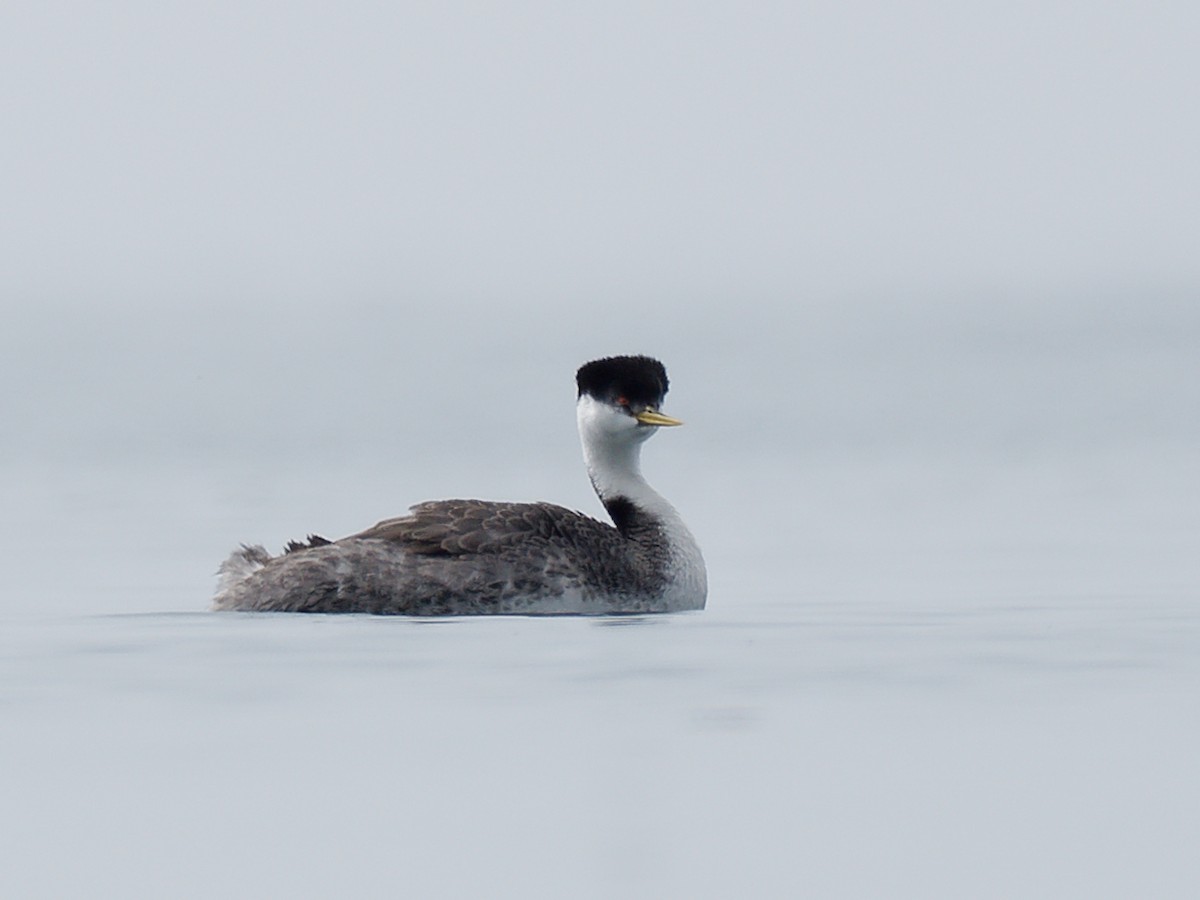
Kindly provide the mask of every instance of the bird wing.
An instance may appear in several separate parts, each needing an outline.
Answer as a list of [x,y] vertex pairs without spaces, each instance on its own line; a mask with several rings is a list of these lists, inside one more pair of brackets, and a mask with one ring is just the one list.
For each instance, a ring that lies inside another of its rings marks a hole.
[[623,541],[615,528],[577,512],[547,503],[514,503],[455,499],[421,503],[411,508],[408,515],[384,520],[350,539],[373,539],[399,543],[410,553],[425,555],[456,556],[467,554],[501,554],[527,542],[582,546],[609,547],[616,552]]

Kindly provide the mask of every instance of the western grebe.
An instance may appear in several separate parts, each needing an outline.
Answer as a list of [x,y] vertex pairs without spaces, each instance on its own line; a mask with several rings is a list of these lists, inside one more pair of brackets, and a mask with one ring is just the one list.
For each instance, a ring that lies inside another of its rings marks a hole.
[[669,383],[661,362],[644,356],[619,356],[588,362],[577,371],[577,422],[590,481],[616,527],[553,504],[449,500],[420,503],[404,516],[383,521],[364,531],[333,542],[311,535],[306,543],[290,542],[282,555],[271,557],[263,547],[242,545],[221,565],[214,609],[237,610],[421,615],[642,613],[703,609],[707,591],[706,569],[699,548],[675,509],[645,481],[640,470],[640,446],[661,427],[683,424],[659,411]]

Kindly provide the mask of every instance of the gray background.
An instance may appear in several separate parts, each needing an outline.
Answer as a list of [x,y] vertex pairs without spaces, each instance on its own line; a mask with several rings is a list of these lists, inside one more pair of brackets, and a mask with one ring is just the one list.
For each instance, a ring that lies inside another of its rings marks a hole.
[[[1187,3],[104,4],[7,2],[0,12],[0,549],[6,576],[0,599],[0,843],[9,849],[0,888],[14,896],[346,896],[761,896],[1186,897],[1197,883],[1200,522],[1200,175],[1200,12]],[[667,410],[688,421],[647,446],[647,474],[681,509],[706,551],[712,588],[706,613],[655,619],[415,622],[207,614],[215,567],[237,542],[350,533],[422,499],[451,496],[549,500],[600,514],[578,460],[572,372],[585,359],[624,351],[660,355],[674,380]]]

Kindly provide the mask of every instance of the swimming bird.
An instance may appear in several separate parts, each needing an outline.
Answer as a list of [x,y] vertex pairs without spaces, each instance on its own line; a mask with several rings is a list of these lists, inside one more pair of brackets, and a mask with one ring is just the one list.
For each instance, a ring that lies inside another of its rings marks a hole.
[[243,545],[221,565],[214,609],[233,610],[420,615],[648,613],[703,609],[708,588],[705,565],[696,541],[673,506],[649,486],[640,472],[642,444],[660,428],[683,424],[659,410],[669,387],[666,370],[660,361],[644,356],[616,356],[588,362],[578,369],[576,416],[586,467],[594,489],[612,519],[611,525],[557,505],[456,499],[419,503],[403,515],[334,542],[312,535],[304,542],[291,541],[281,555],[271,556],[263,547]]

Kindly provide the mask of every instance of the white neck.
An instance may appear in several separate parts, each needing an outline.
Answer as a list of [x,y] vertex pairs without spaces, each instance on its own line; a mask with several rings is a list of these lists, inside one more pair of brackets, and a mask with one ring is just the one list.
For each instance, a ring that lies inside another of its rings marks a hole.
[[656,427],[640,426],[628,415],[585,395],[578,402],[577,417],[585,461],[592,484],[602,502],[624,497],[641,510],[657,519],[669,544],[673,579],[668,599],[673,608],[685,609],[703,608],[707,591],[705,567],[698,545],[674,507],[647,483],[641,472],[640,456],[642,443],[657,431]]
[[577,417],[585,462],[592,485],[602,501],[624,497],[648,512],[658,514],[675,513],[670,504],[647,483],[641,472],[640,452],[643,444],[657,429],[638,425],[631,418],[585,395],[579,399]]

